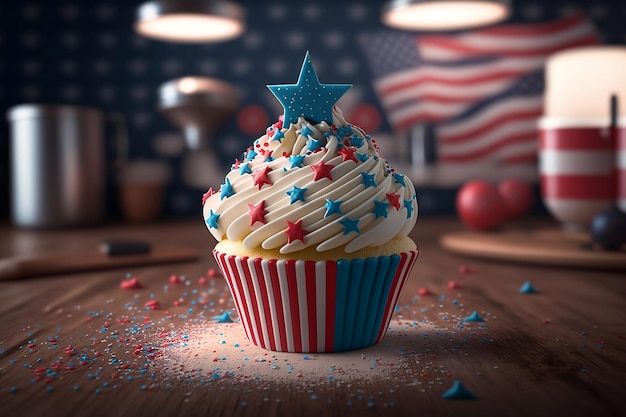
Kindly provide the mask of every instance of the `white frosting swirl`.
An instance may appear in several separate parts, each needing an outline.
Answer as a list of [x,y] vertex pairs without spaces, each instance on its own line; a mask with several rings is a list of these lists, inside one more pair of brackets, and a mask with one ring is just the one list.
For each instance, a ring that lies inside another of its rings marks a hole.
[[233,165],[219,191],[205,194],[203,213],[207,226],[214,237],[219,241],[225,237],[232,241],[241,241],[244,247],[250,249],[260,246],[266,250],[277,249],[284,255],[313,246],[319,252],[343,247],[348,254],[369,246],[381,246],[398,235],[407,235],[415,225],[418,208],[414,187],[409,178],[393,172],[372,139],[360,129],[347,123],[339,109],[335,107],[333,111],[333,126],[323,122],[313,126],[302,117],[287,129],[279,122],[268,128],[265,135],[256,140],[242,161]]

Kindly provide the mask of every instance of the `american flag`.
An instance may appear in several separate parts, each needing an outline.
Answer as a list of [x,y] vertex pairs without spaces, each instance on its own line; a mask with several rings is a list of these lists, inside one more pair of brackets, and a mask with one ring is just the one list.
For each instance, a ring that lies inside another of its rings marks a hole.
[[450,35],[424,35],[387,31],[361,35],[360,41],[374,75],[374,88],[394,130],[401,132],[421,123],[433,123],[437,142],[437,158],[442,163],[474,162],[488,160],[500,163],[516,163],[535,159],[537,150],[536,120],[542,114],[543,68],[548,55],[563,49],[598,43],[598,37],[593,26],[585,16],[575,13],[561,19],[545,23],[529,23],[507,24]]

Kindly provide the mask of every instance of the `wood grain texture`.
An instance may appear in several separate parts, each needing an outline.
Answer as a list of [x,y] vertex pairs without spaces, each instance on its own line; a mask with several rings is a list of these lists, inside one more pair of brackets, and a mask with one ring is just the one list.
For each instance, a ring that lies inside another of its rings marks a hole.
[[615,251],[606,251],[597,246],[593,245],[587,233],[565,231],[558,227],[527,227],[499,230],[487,233],[472,231],[457,231],[445,234],[440,237],[440,243],[444,248],[461,254],[482,257],[488,259],[506,260],[543,265],[555,266],[578,267],[601,269],[612,269],[626,271],[626,249]]
[[[626,406],[623,384],[626,379],[626,282],[623,272],[523,264],[475,259],[443,250],[438,241],[443,234],[464,230],[456,220],[421,218],[412,236],[422,251],[393,318],[400,330],[389,333],[379,347],[332,356],[315,355],[315,365],[320,371],[286,379],[232,377],[215,382],[202,382],[192,375],[179,373],[174,377],[162,373],[164,363],[179,366],[179,362],[161,362],[139,378],[137,370],[122,369],[115,364],[139,364],[134,346],[146,329],[136,336],[122,320],[138,305],[154,293],[166,310],[144,312],[154,321],[154,332],[168,334],[172,329],[155,318],[171,313],[173,324],[194,325],[192,318],[183,318],[191,304],[175,305],[181,294],[198,287],[195,280],[217,266],[210,252],[214,243],[199,221],[167,223],[149,226],[114,225],[98,229],[42,232],[0,227],[0,252],[3,257],[77,251],[109,238],[133,238],[193,246],[200,251],[200,258],[193,262],[133,267],[131,272],[147,286],[142,290],[126,292],[118,289],[127,269],[85,272],[0,282],[0,416],[109,416],[113,415],[282,416],[410,416],[478,415],[535,416],[625,416]],[[375,359],[379,351],[380,377],[352,370],[352,377],[339,383],[328,381],[326,369],[343,364],[348,372],[351,363]],[[476,395],[476,400],[443,400],[440,395],[458,379]],[[80,356],[68,358],[63,351],[70,344],[80,351],[89,353],[90,364],[79,365]],[[32,382],[39,369],[52,369],[57,361],[64,364],[56,376]],[[519,294],[518,289],[528,279],[541,292],[533,295]],[[475,311],[485,318],[485,323],[466,323],[457,319]],[[194,282],[191,286],[168,284],[168,277],[174,273]],[[217,302],[226,284],[218,277],[215,293],[206,297]],[[433,295],[417,296],[421,287],[428,288]],[[58,347],[45,339],[59,334]],[[458,271],[463,264],[472,268],[471,274]],[[70,360],[75,362],[76,370],[64,370]],[[141,324],[142,317],[131,317]],[[35,339],[35,348],[27,347]]]

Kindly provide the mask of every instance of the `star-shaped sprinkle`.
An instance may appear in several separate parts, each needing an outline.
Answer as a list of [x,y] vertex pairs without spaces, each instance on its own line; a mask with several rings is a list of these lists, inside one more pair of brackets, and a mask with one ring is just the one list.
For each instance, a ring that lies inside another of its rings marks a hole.
[[401,185],[406,187],[406,185],[405,178],[403,174],[394,173],[392,175],[395,182],[401,184]]
[[230,316],[231,314],[231,312],[229,311],[225,311],[223,314],[219,315],[213,316],[213,320],[215,320],[219,323],[232,323],[233,321]]
[[252,172],[248,162],[245,163],[240,165],[239,167],[239,171],[240,175],[249,174],[253,173]]
[[281,130],[277,130],[274,134],[271,139],[273,141],[277,141],[280,143],[282,143],[282,139],[284,138],[284,134]]
[[221,185],[220,192],[220,200],[222,200],[231,196],[235,194],[229,179],[227,177],[225,183]]
[[392,206],[398,210],[399,210],[401,206],[400,203],[400,195],[395,193],[387,193],[386,195],[391,205]]
[[290,168],[301,167],[304,159],[305,157],[305,155],[292,155],[289,157],[290,167]]
[[538,293],[538,290],[533,286],[531,282],[527,280],[523,284],[519,289],[518,292],[522,294],[533,294]]
[[360,219],[351,219],[347,217],[346,217],[339,222],[344,228],[343,234],[346,235],[353,231],[353,232],[360,233],[360,230],[358,226],[359,220]]
[[407,218],[409,218],[412,216],[413,210],[412,200],[403,200],[404,204],[404,205],[407,209]]
[[321,140],[313,139],[314,138],[310,138],[307,142],[307,150],[311,152],[313,152],[317,150],[322,148],[324,144]]
[[202,205],[204,205],[208,198],[217,193],[211,188],[209,188],[206,193],[203,194],[202,199]]
[[265,183],[271,185],[272,183],[269,178],[268,174],[271,170],[272,169],[268,166],[263,167],[265,168],[259,168],[253,171],[251,175],[254,179],[254,185],[258,186],[259,191]]
[[264,224],[266,223],[265,216],[268,212],[265,209],[265,201],[263,200],[255,205],[248,204],[248,209],[250,217],[250,226],[253,226],[257,221]]
[[294,185],[292,189],[285,192],[290,196],[290,204],[292,204],[296,202],[297,201],[305,201],[304,197],[305,191],[306,193],[307,188],[300,188]]
[[453,383],[452,387],[442,394],[442,398],[446,399],[475,400],[476,396],[464,386],[461,382],[457,380]]
[[348,147],[344,146],[339,150],[339,154],[341,154],[343,163],[344,162],[350,160],[356,162],[354,163],[358,163],[358,162],[356,155],[355,156],[356,148],[352,147]]
[[350,142],[353,146],[360,147],[363,145],[363,138],[359,137],[361,136],[353,135],[352,140],[351,138]]
[[375,174],[368,174],[365,172],[361,172],[363,185],[364,183],[366,187],[367,188],[371,186],[372,187],[377,187],[377,183],[375,181]]
[[346,125],[348,126],[339,126],[337,129],[337,134],[340,138],[341,137],[347,136],[352,134],[352,130],[350,125]]
[[463,321],[468,322],[482,322],[485,320],[475,311],[473,311],[470,315],[464,318],[463,317]]
[[220,214],[215,213],[211,208],[210,212],[209,217],[205,220],[209,228],[213,228],[217,229],[219,226],[218,227],[218,222],[220,215]]
[[300,135],[307,137],[310,135],[314,134],[314,132],[312,128],[307,124],[302,127],[300,131]]
[[334,105],[337,101],[351,86],[350,84],[322,84],[320,83],[310,58],[309,52],[307,50],[297,83],[289,85],[269,85],[267,86],[282,105],[284,109],[284,114],[283,123],[288,126],[289,123],[296,123],[301,116],[313,123],[319,123],[325,120],[328,124],[332,124],[332,110]]
[[253,159],[257,156],[257,152],[252,149],[250,149],[246,156],[246,158],[250,161],[255,160]]
[[287,228],[286,232],[288,236],[288,243],[291,243],[297,240],[304,242],[304,238],[309,232],[302,228],[302,220],[298,220],[298,221],[294,223],[287,221]]
[[366,154],[356,153],[356,156],[359,161],[363,162],[367,161],[368,157],[368,155]]
[[334,201],[329,199],[327,199],[325,205],[326,211],[324,217],[327,217],[333,214],[343,215],[341,214],[343,214],[340,207],[342,203],[342,201],[338,200]]
[[327,178],[332,181],[333,179],[331,174],[331,170],[335,167],[335,165],[323,163],[325,162],[321,159],[319,162],[311,166],[314,172],[314,181],[318,181],[318,180],[323,178]]
[[374,200],[375,209],[371,212],[375,214],[375,219],[377,219],[381,217],[388,217],[388,211],[389,203],[382,202],[377,200]]

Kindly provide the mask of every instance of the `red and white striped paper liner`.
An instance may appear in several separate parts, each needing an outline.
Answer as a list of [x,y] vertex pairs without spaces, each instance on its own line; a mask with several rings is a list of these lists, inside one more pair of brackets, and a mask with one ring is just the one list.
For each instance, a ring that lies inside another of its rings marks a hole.
[[[346,269],[336,261],[268,260],[258,258],[240,257],[214,251],[214,255],[229,285],[238,312],[248,337],[255,345],[274,351],[303,352],[332,352],[362,348],[378,342],[383,338],[403,287],[420,252],[416,251],[394,255],[398,260],[386,270],[385,276],[362,280],[359,276],[341,276]],[[369,258],[364,262],[373,261],[377,265],[380,258]],[[359,268],[350,268],[352,274]]]

